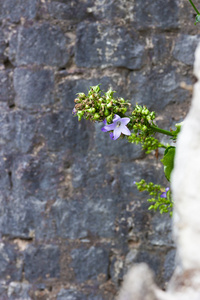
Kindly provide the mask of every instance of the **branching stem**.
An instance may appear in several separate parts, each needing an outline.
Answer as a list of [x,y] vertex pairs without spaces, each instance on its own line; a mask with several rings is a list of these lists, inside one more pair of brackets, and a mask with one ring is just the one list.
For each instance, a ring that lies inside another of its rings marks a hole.
[[175,135],[171,132],[160,128],[152,125],[149,127],[154,130],[156,132],[158,132],[169,136],[173,136]]
[[189,0],[189,1],[193,7],[197,14],[200,14],[196,7],[192,1],[193,0]]

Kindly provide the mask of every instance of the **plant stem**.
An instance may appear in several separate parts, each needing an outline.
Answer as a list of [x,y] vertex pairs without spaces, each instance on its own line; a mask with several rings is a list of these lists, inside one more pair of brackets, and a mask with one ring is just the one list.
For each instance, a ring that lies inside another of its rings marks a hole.
[[196,7],[192,1],[193,0],[189,0],[189,1],[193,7],[197,14],[200,14]]
[[169,136],[173,136],[175,135],[171,132],[160,128],[152,125],[149,127],[154,130],[156,132],[162,133]]

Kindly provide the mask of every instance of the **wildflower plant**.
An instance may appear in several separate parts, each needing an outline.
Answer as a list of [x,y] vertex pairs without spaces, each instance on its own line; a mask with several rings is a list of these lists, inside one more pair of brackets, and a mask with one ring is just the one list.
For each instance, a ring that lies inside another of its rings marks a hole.
[[[72,112],[73,115],[78,117],[79,122],[83,118],[96,122],[103,122],[104,126],[100,129],[104,132],[109,133],[111,139],[115,141],[120,138],[124,138],[131,143],[141,144],[142,148],[147,154],[159,148],[163,148],[165,149],[163,157],[161,160],[166,178],[170,182],[171,173],[174,165],[175,147],[170,145],[161,143],[155,136],[156,133],[167,135],[171,140],[176,141],[177,136],[181,129],[182,123],[176,124],[176,129],[169,131],[158,127],[155,121],[156,115],[154,111],[149,111],[147,107],[136,104],[131,113],[130,112],[131,104],[122,98],[115,98],[114,95],[115,91],[111,89],[104,93],[100,90],[100,85],[91,86],[87,94],[82,93],[78,93],[76,99],[74,100],[75,106]],[[169,187],[165,188],[158,184],[148,183],[143,179],[139,182],[134,182],[134,183],[139,191],[147,191],[151,197],[147,201],[151,203],[149,209],[159,210],[161,214],[166,213],[172,214],[173,203]]]
[[154,209],[156,212],[158,209],[161,214],[165,213],[169,213],[171,217],[172,216],[173,200],[172,202],[171,192],[169,187],[166,188],[161,186],[162,185],[154,184],[151,182],[147,183],[143,178],[140,182],[133,182],[136,184],[137,188],[140,192],[145,191],[146,191],[150,194],[148,195],[151,197],[146,200],[152,204],[148,207],[149,210]]
[[[130,122],[130,119],[126,117],[122,118],[119,117],[121,116],[115,115],[113,121],[113,123],[108,125],[107,124],[101,129],[103,132],[114,131],[110,133],[110,135],[111,139],[115,140],[119,138],[121,134],[127,135],[129,136],[132,134],[126,125]],[[106,118],[104,121],[104,125],[106,120]]]
[[[99,85],[91,86],[86,96],[84,93],[78,93],[75,102],[75,106],[72,112],[73,116],[77,116],[79,121],[83,118],[96,122],[103,122],[104,124],[101,130],[109,133],[111,139],[115,141],[119,138],[126,138],[131,143],[141,144],[142,148],[147,154],[152,152],[153,150],[158,151],[158,148],[165,148],[163,158],[161,159],[166,179],[170,182],[171,173],[174,166],[174,160],[176,148],[168,144],[161,143],[155,136],[158,133],[166,135],[175,142],[181,129],[182,123],[176,124],[176,130],[165,130],[157,126],[155,121],[156,115],[154,111],[149,111],[145,105],[140,105],[136,104],[131,114],[126,115],[130,108],[131,104],[122,98],[114,98],[114,92],[111,88],[105,93],[102,92]],[[134,182],[139,191],[147,191],[151,197],[147,201],[151,203],[149,209],[159,210],[161,214],[164,213],[168,213],[172,215],[173,202],[170,189],[169,187],[165,188],[158,184],[148,183],[143,179],[139,182]],[[195,22],[194,24],[200,23],[200,13],[194,4],[192,0],[189,1],[196,13]]]
[[115,114],[122,116],[127,112],[127,108],[130,104],[122,98],[116,99],[115,100],[113,96],[114,92],[110,88],[104,95],[101,91],[99,85],[90,88],[87,95],[83,93],[78,93],[77,97],[74,101],[76,104],[73,113],[78,116],[79,122],[82,118],[82,117],[88,120],[102,122],[106,119],[106,120],[109,125],[113,121]]

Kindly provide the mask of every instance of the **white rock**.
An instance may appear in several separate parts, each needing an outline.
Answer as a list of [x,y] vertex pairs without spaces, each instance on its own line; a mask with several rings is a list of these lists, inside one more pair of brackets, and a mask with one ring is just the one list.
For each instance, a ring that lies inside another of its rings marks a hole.
[[175,203],[174,212],[174,234],[177,246],[178,254],[183,272],[187,270],[196,269],[200,269],[200,81],[199,83],[200,75],[200,44],[195,52],[195,62],[194,71],[199,81],[194,85],[194,89],[192,103],[190,111],[184,122],[183,126],[179,135],[177,143],[175,161],[175,167],[172,176],[172,186],[173,198]]

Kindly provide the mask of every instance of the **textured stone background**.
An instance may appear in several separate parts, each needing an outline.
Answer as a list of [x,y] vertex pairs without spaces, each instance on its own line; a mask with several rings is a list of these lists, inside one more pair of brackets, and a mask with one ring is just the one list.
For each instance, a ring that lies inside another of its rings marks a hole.
[[147,262],[154,271],[157,283],[164,288],[172,273],[174,266],[175,246],[172,239],[170,217],[147,211],[146,196],[137,192],[132,183],[143,178],[153,182],[166,184],[159,161],[152,155],[146,157],[139,146],[131,145],[123,141],[111,141],[107,135],[101,132],[101,125],[82,121],[78,123],[76,118],[72,117],[73,100],[78,92],[86,92],[90,85],[101,83],[103,91],[111,87],[118,91],[118,95],[131,100],[132,104],[143,103],[158,113],[157,124],[167,129],[184,118],[189,108],[191,93],[179,87],[182,81],[192,85],[195,81],[192,71],[195,48],[199,40],[199,25],[194,26],[193,10],[188,1],[163,0],[148,1],[100,0],[96,1],[86,0],[0,0],[0,183],[0,299],[112,300],[117,292],[127,268],[135,262]]

